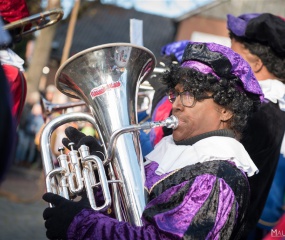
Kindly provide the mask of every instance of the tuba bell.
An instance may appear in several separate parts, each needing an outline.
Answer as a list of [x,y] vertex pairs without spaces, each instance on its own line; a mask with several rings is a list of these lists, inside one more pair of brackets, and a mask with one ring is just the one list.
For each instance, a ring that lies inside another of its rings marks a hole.
[[[157,122],[146,122],[138,125],[137,112],[137,99],[140,84],[151,74],[156,64],[156,60],[152,52],[146,48],[127,43],[112,43],[89,48],[69,58],[58,70],[55,77],[55,84],[58,90],[70,97],[80,99],[85,102],[91,113],[74,113],[64,114],[54,119],[45,126],[41,136],[41,150],[44,172],[45,170],[47,191],[59,194],[68,199],[73,198],[85,188],[91,207],[96,210],[105,210],[112,205],[116,218],[120,221],[126,221],[138,226],[142,226],[141,217],[145,205],[144,186],[144,174],[143,159],[139,139],[139,130],[164,126],[174,129],[177,125],[177,119],[173,116],[163,121]],[[99,157],[90,155],[87,146],[82,145],[78,151],[72,149],[67,155],[62,152],[58,157],[59,167],[55,167],[51,158],[49,143],[52,132],[61,125],[73,121],[84,121],[91,122],[97,131],[104,150],[104,158],[102,162]],[[97,206],[96,199],[94,199],[93,188],[102,187],[105,203],[101,206]],[[98,171],[99,180],[94,179],[94,171]]]

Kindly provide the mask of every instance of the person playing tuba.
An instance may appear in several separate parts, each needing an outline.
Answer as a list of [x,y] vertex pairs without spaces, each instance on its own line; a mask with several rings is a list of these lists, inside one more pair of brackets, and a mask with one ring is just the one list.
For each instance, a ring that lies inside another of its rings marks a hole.
[[[184,52],[181,64],[171,66],[170,70],[165,72],[162,78],[163,83],[167,86],[167,93],[172,106],[172,114],[179,119],[178,127],[174,129],[172,135],[164,137],[145,158],[145,188],[147,192],[147,202],[142,215],[143,226],[135,226],[129,223],[112,218],[112,213],[94,211],[84,199],[80,201],[71,201],[53,193],[44,193],[43,199],[54,206],[43,210],[43,217],[45,221],[46,235],[49,239],[196,239],[240,239],[246,220],[246,215],[250,193],[248,178],[256,174],[258,170],[240,142],[243,130],[251,113],[255,112],[263,99],[263,95],[259,85],[248,63],[229,48],[215,43],[198,43],[190,42]],[[88,145],[93,153],[101,150],[99,144],[93,139],[90,143],[90,138],[72,128],[67,128],[65,131],[67,138],[62,139],[65,146],[71,141],[75,143],[75,148],[82,144]],[[99,190],[96,195],[101,195]]]

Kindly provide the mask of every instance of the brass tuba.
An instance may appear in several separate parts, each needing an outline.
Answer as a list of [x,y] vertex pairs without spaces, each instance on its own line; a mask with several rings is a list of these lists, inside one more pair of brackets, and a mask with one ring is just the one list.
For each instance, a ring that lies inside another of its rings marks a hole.
[[[62,115],[54,119],[46,125],[41,136],[41,149],[43,165],[46,177],[47,191],[57,193],[69,199],[75,196],[85,188],[91,207],[96,210],[105,210],[112,204],[117,220],[126,221],[138,226],[142,225],[141,216],[145,206],[144,185],[144,172],[143,161],[139,139],[139,130],[163,126],[173,128],[177,127],[177,119],[173,116],[161,122],[146,122],[138,125],[137,112],[137,101],[139,86],[152,72],[156,64],[156,60],[152,52],[143,47],[127,43],[111,43],[87,49],[75,55],[66,61],[58,70],[55,77],[56,87],[67,96],[83,100],[90,109],[91,114],[83,113],[71,113]],[[68,156],[62,152],[58,157],[60,167],[55,167],[51,159],[49,143],[52,132],[62,124],[72,121],[84,121],[89,121],[97,129],[104,149],[104,162],[96,156],[89,155],[88,147],[82,145],[78,151],[73,150],[69,152]],[[93,188],[101,185],[105,201],[102,206],[98,206],[94,197]],[[94,178],[94,170],[98,171],[99,179]]]

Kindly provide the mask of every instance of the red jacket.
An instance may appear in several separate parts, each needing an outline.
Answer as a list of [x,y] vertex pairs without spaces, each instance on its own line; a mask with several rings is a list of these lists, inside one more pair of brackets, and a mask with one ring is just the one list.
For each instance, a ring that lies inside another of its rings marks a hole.
[[10,89],[12,96],[13,103],[12,112],[13,115],[17,121],[19,124],[19,122],[23,108],[25,102],[27,90],[26,80],[22,72],[16,67],[11,65],[3,64],[2,67],[5,73],[7,79],[10,86]]
[[0,15],[2,16],[3,20],[10,23],[21,19],[30,16],[29,11],[25,0],[0,0]]

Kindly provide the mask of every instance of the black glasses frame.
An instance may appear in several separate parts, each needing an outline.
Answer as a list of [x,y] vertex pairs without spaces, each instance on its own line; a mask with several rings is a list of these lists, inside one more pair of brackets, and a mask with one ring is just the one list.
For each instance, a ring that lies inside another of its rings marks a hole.
[[[167,93],[169,101],[172,103],[174,103],[174,102],[178,96],[180,96],[180,100],[183,106],[186,107],[191,108],[195,106],[196,102],[201,100],[213,98],[213,96],[204,95],[198,96],[197,97],[192,93],[188,91],[179,92],[174,90],[171,90]],[[183,95],[187,95],[186,94],[191,97],[193,97],[193,103],[190,105],[185,105],[183,101],[184,98]],[[173,91],[175,98],[171,97],[172,94],[169,92]]]

